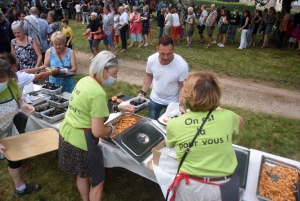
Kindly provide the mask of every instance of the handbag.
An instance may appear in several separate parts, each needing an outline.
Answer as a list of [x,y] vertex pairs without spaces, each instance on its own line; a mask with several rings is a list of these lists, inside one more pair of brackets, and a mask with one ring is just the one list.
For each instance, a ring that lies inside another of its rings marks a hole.
[[99,34],[94,34],[94,40],[103,40],[107,38],[107,34],[102,30]]
[[[204,125],[211,114],[213,110],[214,109],[210,110],[205,118],[202,123],[200,127],[197,131],[193,139],[189,145],[186,149],[186,151],[185,151],[183,156],[179,164],[178,169],[176,175],[174,179],[174,181],[179,174],[180,169],[187,155],[193,146],[196,139],[200,133]],[[168,197],[171,190],[172,190],[171,185],[168,189],[165,201],[168,201]],[[174,197],[174,194],[173,195]]]

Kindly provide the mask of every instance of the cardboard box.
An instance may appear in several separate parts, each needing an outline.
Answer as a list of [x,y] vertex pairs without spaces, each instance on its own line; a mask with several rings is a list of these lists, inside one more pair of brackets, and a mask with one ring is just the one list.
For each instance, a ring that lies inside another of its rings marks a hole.
[[[155,165],[159,166],[159,162],[161,155],[162,154],[160,150],[164,148],[165,146],[166,148],[166,145],[165,140],[163,141],[156,146],[156,147],[152,149],[153,155],[153,161]],[[177,161],[178,160],[174,157],[167,154],[167,156],[173,160]]]
[[58,148],[59,134],[54,128],[50,128],[43,129],[34,131],[14,136],[7,137],[0,140],[0,143],[4,145],[5,149],[4,153],[7,159],[13,161],[17,161],[36,156],[42,154],[57,150]]

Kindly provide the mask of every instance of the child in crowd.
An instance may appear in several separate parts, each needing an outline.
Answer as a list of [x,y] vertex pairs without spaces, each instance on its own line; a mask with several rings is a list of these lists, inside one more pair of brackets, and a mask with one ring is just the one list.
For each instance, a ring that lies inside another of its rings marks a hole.
[[[291,36],[289,40],[290,44],[289,42],[289,49],[292,49],[294,48],[295,44],[297,41],[300,34],[300,24],[297,24],[296,28],[293,29],[291,33]],[[291,45],[291,43],[292,45],[293,43],[292,48],[290,47]],[[298,48],[299,50],[299,47]]]

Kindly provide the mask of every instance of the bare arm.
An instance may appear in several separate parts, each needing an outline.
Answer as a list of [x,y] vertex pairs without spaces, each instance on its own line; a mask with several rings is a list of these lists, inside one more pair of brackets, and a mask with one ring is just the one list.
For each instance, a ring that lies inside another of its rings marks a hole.
[[212,27],[215,23],[217,16],[217,14],[214,14],[213,16],[212,25]]
[[50,66],[50,49],[48,49],[45,54],[44,65],[46,66]]
[[38,58],[37,61],[35,68],[36,67],[40,66],[40,65],[42,61],[42,56],[41,51],[36,41],[37,40],[33,40],[33,48]]
[[245,123],[243,118],[241,116],[237,115],[240,121],[239,124],[239,130],[242,129]]
[[76,72],[77,70],[77,64],[75,54],[73,50],[71,50],[71,66],[72,68],[68,71],[71,72]]
[[[147,92],[147,91],[149,88],[152,82],[153,78],[153,74],[147,73],[144,78],[142,90],[145,92]],[[140,92],[138,95],[139,96],[143,96]]]
[[38,69],[40,69],[40,71],[45,71],[46,66],[41,66],[39,67],[32,68],[30,69],[24,69],[19,71],[21,72],[25,72],[30,74],[34,74],[38,72]]
[[206,23],[207,16],[205,17],[204,18],[202,25],[204,25],[205,21]]
[[92,132],[95,137],[97,137],[97,138],[106,136],[110,134],[112,130],[111,127],[106,127],[104,124],[104,118],[92,118]]
[[55,75],[59,73],[60,69],[58,68],[53,68],[51,71],[50,73],[50,71],[46,72],[38,73],[40,74],[35,74],[34,82],[35,81],[43,79],[47,79],[50,75]]
[[67,45],[68,47],[71,43],[72,45],[72,41],[74,37],[72,34],[69,40],[68,40]]

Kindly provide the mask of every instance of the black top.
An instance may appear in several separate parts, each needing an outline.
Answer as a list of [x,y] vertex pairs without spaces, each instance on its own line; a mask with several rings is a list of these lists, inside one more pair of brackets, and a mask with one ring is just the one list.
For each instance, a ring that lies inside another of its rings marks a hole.
[[164,27],[164,23],[165,19],[163,14],[160,14],[158,17],[158,22],[157,23],[158,27],[163,28]]
[[65,0],[61,2],[61,5],[62,9],[67,9],[67,4],[68,6],[67,0],[66,2]]
[[82,6],[82,11],[84,12],[88,12],[88,4],[87,6],[86,4]]
[[94,20],[90,20],[90,22],[88,26],[91,30],[91,32],[93,32],[97,31],[100,26],[101,28],[100,22],[96,19]]
[[0,39],[1,37],[0,44],[0,52],[1,54],[5,52],[9,53],[11,52],[10,47],[11,47],[10,45],[10,41],[12,40],[10,40],[8,32],[0,27]]
[[240,23],[240,15],[233,15],[231,18],[231,20],[235,20],[235,22],[230,22],[231,25],[239,25]]
[[248,18],[248,22],[247,25],[242,29],[248,29],[249,23],[249,17],[242,17],[241,22],[241,27],[243,27],[244,26],[246,22],[246,18]]

